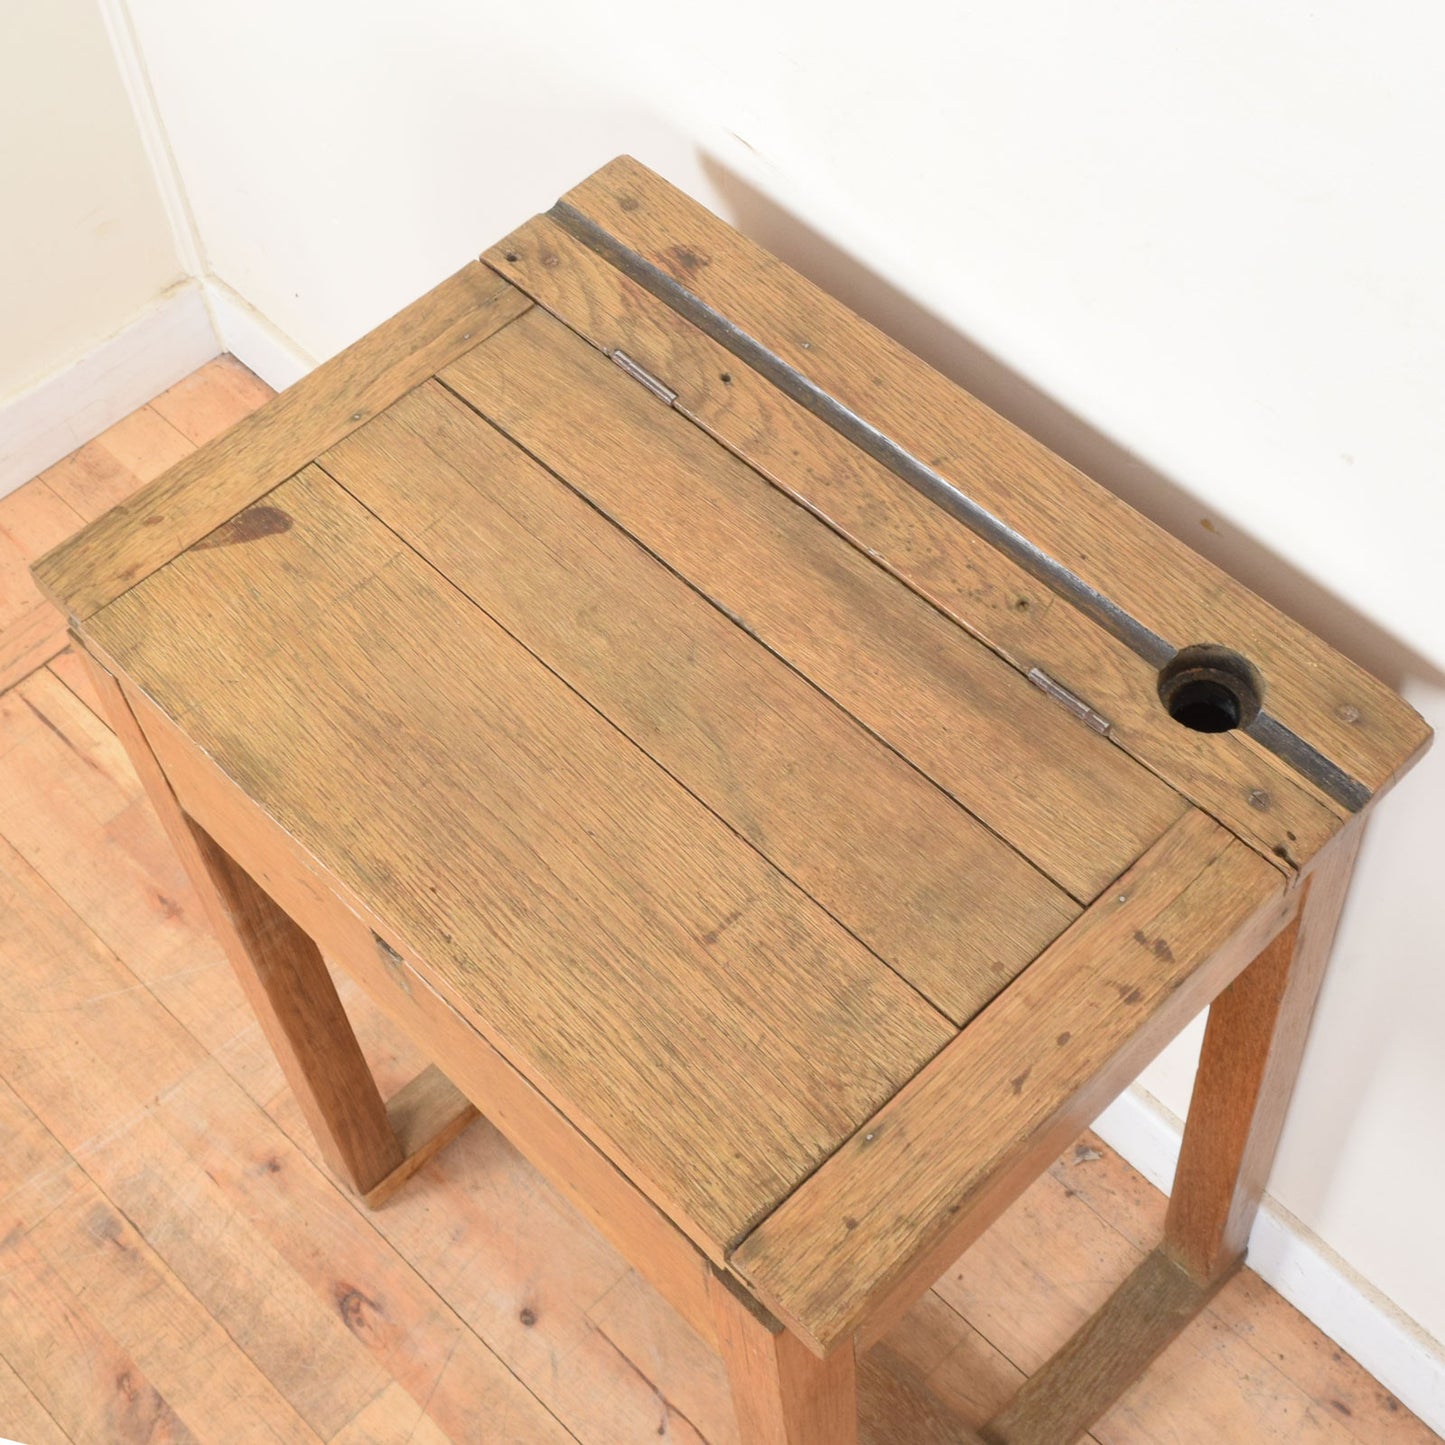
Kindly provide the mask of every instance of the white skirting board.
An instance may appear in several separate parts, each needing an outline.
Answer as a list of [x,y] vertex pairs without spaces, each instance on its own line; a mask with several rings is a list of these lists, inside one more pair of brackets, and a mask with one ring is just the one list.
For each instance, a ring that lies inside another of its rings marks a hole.
[[270,385],[282,390],[314,367],[315,361],[275,328],[224,283],[208,278],[182,283],[157,300],[125,328],[70,365],[0,405],[0,496],[12,491],[219,354],[228,350]]
[[[1249,1241],[1247,1264],[1436,1432],[1445,1435],[1445,1346],[1425,1334],[1293,1216],[1266,1195]],[[1095,1132],[1156,1187],[1169,1191],[1179,1155],[1182,1123],[1150,1095],[1137,1086],[1122,1094],[1094,1123]]]
[[212,317],[223,350],[229,352],[277,391],[288,387],[312,369],[318,363],[227,285],[215,277],[208,277],[205,284]]
[[0,405],[0,496],[8,493],[65,456],[221,352],[201,283],[189,280],[173,288],[122,329],[75,362]]

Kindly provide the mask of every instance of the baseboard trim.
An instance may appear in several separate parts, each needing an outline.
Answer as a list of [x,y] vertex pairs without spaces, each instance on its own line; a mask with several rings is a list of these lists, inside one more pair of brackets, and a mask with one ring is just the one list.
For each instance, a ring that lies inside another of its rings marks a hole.
[[315,367],[318,362],[277,328],[240,295],[218,278],[211,276],[204,283],[212,317],[223,349],[233,355],[263,380],[278,391],[288,387]]
[[79,359],[0,405],[0,496],[9,493],[219,354],[221,349],[200,284],[188,280],[171,289],[125,327]]
[[[1250,1238],[1248,1263],[1265,1281],[1359,1363],[1432,1430],[1445,1435],[1445,1346],[1427,1335],[1282,1206],[1267,1196]],[[1178,1158],[1183,1123],[1143,1089],[1135,1087],[1119,1097],[1094,1123],[1095,1132],[1155,1186],[1167,1192],[1171,1186]]]

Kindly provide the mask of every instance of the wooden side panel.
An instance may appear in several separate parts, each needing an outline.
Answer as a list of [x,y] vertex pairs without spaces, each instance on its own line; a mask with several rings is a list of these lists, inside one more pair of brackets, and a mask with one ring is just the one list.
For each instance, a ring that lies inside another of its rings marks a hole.
[[1306,862],[1340,827],[1340,815],[1285,763],[1238,732],[1196,733],[1173,722],[1157,699],[1157,670],[973,532],[734,357],[731,353],[545,217],[539,217],[487,252],[485,258],[568,326],[607,353],[620,349],[679,394],[675,407],[1026,674],[1037,666],[1110,719],[1111,740],[1270,857]]
[[182,807],[205,828],[224,836],[235,858],[314,938],[328,959],[354,977],[372,999],[460,1087],[485,1115],[666,1297],[706,1340],[713,1339],[713,1309],[707,1292],[708,1260],[636,1187],[484,1039],[467,1002],[377,942],[386,925],[346,890],[210,761],[149,700],[132,693],[135,714]]
[[309,469],[90,621],[89,632],[225,771],[397,932],[387,940],[475,1001],[493,1043],[714,1252],[738,1237],[939,1049],[955,1030],[937,1012],[319,470]]
[[1252,658],[1267,679],[1267,706],[1278,719],[1373,791],[1383,788],[1420,751],[1430,734],[1422,719],[1387,687],[1079,472],[638,163],[624,156],[568,193],[565,200],[680,283],[1175,646],[1210,641],[1233,647]]
[[320,459],[326,470],[762,853],[957,1023],[971,1017],[1077,915],[1079,906],[978,822],[573,493],[438,384],[421,387]]
[[1252,958],[1283,922],[1287,905],[1281,875],[1203,814],[1191,813],[927,1067],[757,1229],[731,1256],[731,1263],[773,1311],[825,1352],[876,1312],[884,1318],[929,1284],[1176,1031]]
[[524,296],[479,263],[472,263],[220,436],[187,456],[144,489],[117,505],[35,564],[34,574],[42,589],[73,619],[86,618],[287,478],[324,450],[433,372],[525,311],[530,304]]
[[1010,667],[659,400],[544,311],[534,310],[479,352],[442,372],[445,382],[734,618],[1080,900],[1092,899],[1186,808],[1182,799],[1031,686]]

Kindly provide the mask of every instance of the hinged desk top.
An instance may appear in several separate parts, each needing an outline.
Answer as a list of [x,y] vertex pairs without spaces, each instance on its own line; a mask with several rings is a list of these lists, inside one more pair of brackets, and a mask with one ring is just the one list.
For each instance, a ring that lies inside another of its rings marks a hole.
[[[1266,940],[1301,869],[1425,747],[1429,730],[1396,695],[633,161],[620,159],[410,308],[42,561],[37,573],[84,639],[287,837],[333,890],[715,1260],[729,1265],[812,1344],[827,1349],[938,1246],[953,1215],[1022,1161],[1045,1124],[1104,1102],[1091,1091],[1145,1060],[1221,983],[1215,959]],[[1159,691],[1173,664],[1175,711],[1209,732],[1176,722]]]

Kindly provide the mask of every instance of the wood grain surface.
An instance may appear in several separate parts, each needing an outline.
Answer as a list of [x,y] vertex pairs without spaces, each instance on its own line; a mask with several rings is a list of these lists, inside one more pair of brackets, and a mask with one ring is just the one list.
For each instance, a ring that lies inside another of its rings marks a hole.
[[634,160],[622,156],[569,192],[564,199],[919,458],[1123,609],[1176,646],[1210,641],[1235,648],[1253,660],[1266,678],[1266,705],[1279,720],[1371,790],[1382,790],[1416,756],[1430,735],[1426,724],[1394,692],[958,387]]
[[999,550],[952,517],[546,217],[538,217],[489,250],[484,258],[572,329],[607,353],[619,348],[678,393],[676,408],[1026,674],[1037,666],[1111,721],[1111,740],[1270,857],[1289,867],[1305,862],[1340,828],[1340,811],[1283,762],[1237,731],[1205,735],[1177,725],[1157,700],[1155,668],[1044,586]]
[[391,943],[475,999],[497,1046],[713,1252],[738,1238],[952,1036],[950,1024],[762,859],[323,474],[312,469],[276,491],[86,625],[108,654],[289,832],[389,923]]
[[1203,814],[1190,813],[946,1049],[745,1240],[730,1260],[768,1306],[822,1352],[919,1291],[1005,1207],[1048,1158],[1129,1081],[1172,1035],[1256,954],[1284,921],[1285,887],[1276,871]]
[[1184,800],[1028,684],[1018,673],[673,411],[543,310],[532,310],[480,353],[442,371],[442,380],[572,486],[1081,901],[1094,898],[1185,809]]
[[1021,857],[570,490],[440,386],[423,386],[320,458],[327,471],[708,806],[958,1024],[969,1018],[1077,915],[1078,906]]
[[86,618],[301,468],[317,454],[447,362],[528,309],[526,297],[474,262],[231,428],[181,460],[142,491],[126,499],[35,564],[35,577],[50,599],[72,618]]
[[[0,1310],[0,1433],[38,1445],[110,1437],[111,1421],[180,1421],[207,1445],[333,1440],[349,1445],[488,1440],[494,1445],[667,1438],[682,1445],[739,1445],[721,1361],[604,1241],[486,1122],[470,1130],[380,1213],[366,1215],[321,1172],[319,1152],[121,749],[98,717],[102,705],[72,651],[0,696],[0,1134],[0,1293],[29,1307]],[[1159,1237],[1168,1201],[1089,1135],[1041,1176],[859,1364],[863,1438],[871,1445],[956,1445],[997,1412],[1011,1390],[1097,1309]],[[1437,1437],[1251,1272],[1241,1270],[1088,1437],[1105,1445],[1216,1445],[1221,1439],[1316,1445],[1425,1445]],[[22,568],[45,514],[92,516],[176,459],[190,443],[145,408],[24,489],[13,529]],[[389,1092],[425,1061],[344,973],[338,982],[358,1035]],[[224,358],[169,398],[168,413],[197,437],[263,389],[231,377]],[[537,1150],[557,1136],[492,1093],[488,1112]],[[574,1201],[618,1199],[586,1171],[569,1182]],[[622,1247],[652,1262],[658,1238],[642,1229]]]
[[[578,1212],[623,1252],[703,1338],[711,1340],[713,1325],[705,1257],[617,1167],[485,1040],[485,1019],[477,1001],[433,975],[428,978],[379,939],[390,926],[328,871],[210,759],[198,752],[152,702],[131,693],[131,709],[186,814],[226,837],[233,855],[312,936],[330,962],[359,984],[367,1000],[416,1043],[422,1057],[437,1061],[485,1115],[488,1123],[515,1144]],[[414,1079],[396,1097],[415,1087]]]

